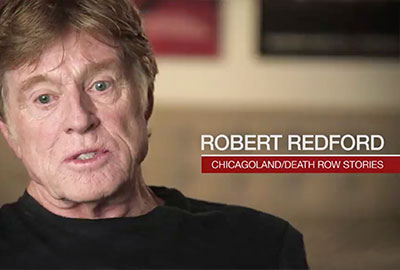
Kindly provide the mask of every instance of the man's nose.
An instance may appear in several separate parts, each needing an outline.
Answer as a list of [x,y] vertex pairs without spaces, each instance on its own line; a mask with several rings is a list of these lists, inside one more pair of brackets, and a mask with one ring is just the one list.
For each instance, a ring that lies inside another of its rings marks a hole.
[[81,91],[74,91],[68,98],[67,102],[67,106],[65,106],[65,132],[68,134],[75,133],[82,134],[94,129],[99,125],[100,121],[96,114],[96,108],[94,104],[88,95],[88,94]]

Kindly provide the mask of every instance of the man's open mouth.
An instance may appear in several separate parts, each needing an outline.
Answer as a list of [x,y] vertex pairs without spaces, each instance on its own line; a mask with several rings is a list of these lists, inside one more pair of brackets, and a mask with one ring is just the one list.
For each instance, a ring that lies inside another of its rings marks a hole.
[[97,152],[90,152],[88,153],[84,153],[79,155],[74,159],[82,160],[86,160],[94,158],[97,154]]
[[70,155],[70,157],[65,160],[68,162],[79,162],[77,163],[92,161],[90,160],[95,160],[103,156],[108,153],[109,153],[109,151],[105,149],[87,149],[89,150],[85,150],[77,152],[76,154]]

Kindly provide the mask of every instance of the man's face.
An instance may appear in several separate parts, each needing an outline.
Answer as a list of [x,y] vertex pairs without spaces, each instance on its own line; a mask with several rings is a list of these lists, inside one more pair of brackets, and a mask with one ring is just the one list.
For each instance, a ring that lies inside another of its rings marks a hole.
[[23,67],[6,72],[5,77],[7,96],[7,125],[3,125],[2,131],[19,158],[21,158],[27,169],[32,181],[42,186],[54,198],[80,202],[97,200],[115,193],[127,180],[132,179],[147,150],[147,139],[146,120],[140,108],[139,92],[127,78],[118,57],[117,51],[86,34],[69,33],[46,50],[35,65]]

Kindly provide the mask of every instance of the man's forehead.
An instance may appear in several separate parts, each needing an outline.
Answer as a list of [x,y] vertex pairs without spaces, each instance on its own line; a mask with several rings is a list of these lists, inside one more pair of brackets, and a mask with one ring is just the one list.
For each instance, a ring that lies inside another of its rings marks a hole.
[[85,33],[80,33],[72,32],[58,39],[45,50],[37,61],[31,64],[27,64],[5,73],[5,78],[7,82],[13,81],[17,83],[21,83],[28,78],[42,75],[62,73],[66,72],[73,76],[81,73],[91,68],[103,68],[104,65],[110,64],[117,65],[120,59],[119,59],[117,50]]

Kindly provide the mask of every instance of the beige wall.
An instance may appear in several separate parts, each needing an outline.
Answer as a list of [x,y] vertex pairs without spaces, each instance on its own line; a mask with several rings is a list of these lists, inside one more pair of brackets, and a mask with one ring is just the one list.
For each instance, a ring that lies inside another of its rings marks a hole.
[[258,53],[259,14],[258,1],[254,0],[226,0],[222,2],[221,15],[221,52],[219,57],[201,58],[196,57],[184,58],[159,58],[160,72],[157,81],[156,89],[157,101],[158,105],[182,105],[197,106],[203,109],[208,107],[230,109],[234,107],[257,109],[280,108],[324,108],[354,110],[399,110],[400,90],[400,70],[399,59],[390,60],[349,57],[338,58],[330,57],[318,57],[314,58],[300,57],[260,57]]
[[[221,51],[219,56],[204,58],[195,57],[159,58],[160,73],[156,85],[156,108],[151,125],[153,133],[149,155],[144,165],[145,178],[148,183],[176,187],[189,196],[204,199],[248,206],[286,218],[304,233],[310,264],[314,269],[327,268],[391,269],[400,267],[400,206],[398,199],[400,192],[400,175],[345,174],[329,175],[318,174],[250,175],[201,175],[200,170],[200,135],[207,133],[314,133],[379,133],[386,137],[385,153],[400,153],[399,129],[400,111],[400,69],[399,60],[350,58],[260,57],[257,52],[258,12],[256,0],[224,0],[221,9]],[[13,201],[23,192],[27,178],[22,166],[5,146],[4,141],[0,141],[0,204]]]

